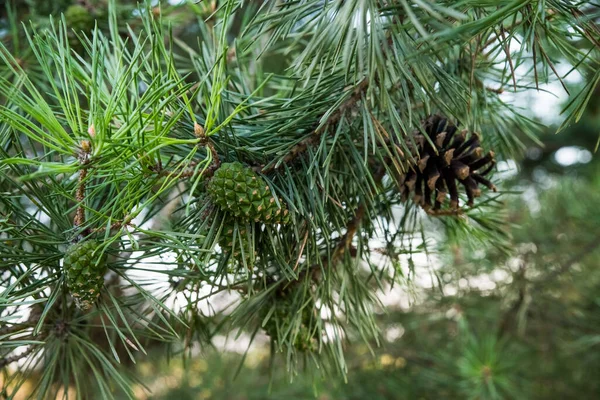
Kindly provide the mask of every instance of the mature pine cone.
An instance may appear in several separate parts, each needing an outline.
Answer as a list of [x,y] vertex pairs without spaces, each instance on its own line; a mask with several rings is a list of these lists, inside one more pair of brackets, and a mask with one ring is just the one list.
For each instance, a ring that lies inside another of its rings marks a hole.
[[256,254],[250,233],[250,227],[248,224],[241,221],[236,221],[232,218],[227,218],[224,223],[219,238],[219,245],[225,252],[230,253],[239,264],[248,268],[251,268],[254,264]]
[[67,285],[78,308],[85,310],[90,309],[98,297],[101,289],[104,283],[104,276],[107,270],[106,261],[106,253],[100,254],[100,243],[94,240],[89,240],[74,244],[68,248],[65,254],[63,266],[66,272]]
[[485,176],[491,172],[495,164],[494,153],[491,151],[484,155],[478,134],[473,133],[467,138],[467,130],[458,131],[456,126],[440,115],[432,115],[424,123],[423,127],[427,137],[417,132],[414,137],[419,158],[415,166],[411,168],[400,182],[402,194],[406,197],[412,194],[414,201],[426,210],[440,210],[449,195],[451,210],[458,210],[459,200],[457,181],[464,187],[468,198],[468,205],[472,207],[474,198],[481,196],[479,185],[483,185],[496,192],[496,188]]
[[207,190],[213,201],[224,211],[228,212],[241,219],[252,220],[256,222],[271,223],[286,223],[288,219],[288,210],[283,206],[278,205],[276,200],[269,187],[263,179],[251,169],[238,162],[222,164],[207,185]]

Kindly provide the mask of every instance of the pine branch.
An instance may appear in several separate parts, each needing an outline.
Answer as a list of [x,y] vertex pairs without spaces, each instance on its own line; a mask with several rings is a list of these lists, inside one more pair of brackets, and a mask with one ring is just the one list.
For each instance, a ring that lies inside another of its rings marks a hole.
[[30,315],[26,321],[21,323],[16,324],[11,326],[7,326],[0,328],[0,336],[6,336],[37,325],[42,317],[42,310],[38,307],[34,306],[31,310]]
[[23,352],[19,354],[7,357],[0,358],[0,369],[4,368],[6,366],[14,362],[26,357],[36,350],[36,346],[32,345],[31,345]]
[[6,326],[2,328],[0,328],[0,336],[4,336],[13,334],[21,330],[29,328],[35,325],[35,321],[30,322],[22,323],[21,323],[9,326]]
[[[349,220],[346,226],[346,231],[338,241],[332,252],[331,258],[324,256],[321,261],[321,263],[314,264],[309,267],[300,274],[295,282],[303,282],[309,274],[312,280],[317,281],[321,278],[320,272],[325,269],[331,266],[332,267],[338,264],[346,253],[348,251],[352,252],[351,245],[354,238],[366,213],[367,203],[364,199],[355,210],[353,219]],[[380,167],[376,172],[373,177],[375,185],[378,185],[382,180],[385,175],[385,168]]]
[[332,129],[346,114],[350,110],[359,102],[368,88],[369,84],[368,78],[363,78],[355,87],[350,97],[339,106],[336,111],[331,114],[324,122],[320,124],[318,128],[313,131],[311,135],[303,140],[292,148],[287,155],[285,155],[279,163],[270,164],[261,169],[262,174],[267,174],[282,167],[286,164],[293,162],[309,148],[318,143],[321,137],[325,132],[329,131],[330,133],[336,131]]

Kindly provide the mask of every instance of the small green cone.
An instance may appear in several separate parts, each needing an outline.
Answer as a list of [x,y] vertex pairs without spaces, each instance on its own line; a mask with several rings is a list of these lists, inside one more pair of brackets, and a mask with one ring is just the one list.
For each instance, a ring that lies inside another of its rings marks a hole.
[[64,15],[67,26],[67,28],[72,29],[78,33],[81,31],[85,31],[86,33],[92,30],[94,27],[95,20],[88,9],[81,5],[76,4],[68,7],[65,12]]
[[106,253],[100,254],[100,243],[94,240],[89,240],[74,244],[68,248],[65,254],[63,267],[66,273],[67,285],[75,302],[76,306],[82,310],[87,310],[91,308],[93,304],[97,299],[104,284],[104,276],[107,270],[106,259]]
[[[293,307],[290,299],[283,298],[273,299],[275,310],[270,316],[263,328],[266,334],[276,341],[280,336],[290,332],[290,324],[294,323],[294,319],[299,311]],[[293,343],[294,348],[301,352],[309,352],[316,351],[318,347],[315,328],[316,324],[315,318],[312,314],[315,308],[304,307],[301,312],[302,319],[297,328]],[[260,317],[264,319],[269,311],[269,307],[265,307],[264,314]]]
[[225,163],[217,170],[207,186],[207,190],[213,201],[224,211],[228,212],[238,218],[258,222],[279,224],[289,222],[289,212],[283,205],[279,205],[266,182],[250,168],[245,166],[238,162]]

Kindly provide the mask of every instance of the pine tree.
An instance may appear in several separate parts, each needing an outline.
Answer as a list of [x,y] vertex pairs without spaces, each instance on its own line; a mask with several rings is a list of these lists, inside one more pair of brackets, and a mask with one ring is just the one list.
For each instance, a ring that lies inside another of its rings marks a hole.
[[[209,1],[139,6],[115,0],[42,2],[33,0],[7,3],[0,55],[0,228],[0,335],[2,366],[18,361],[18,371],[1,381],[8,398],[32,375],[38,383],[32,396],[49,399],[73,387],[79,398],[113,398],[117,392],[135,398],[128,364],[144,356],[152,346],[187,357],[195,345],[207,346],[218,333],[269,338],[273,357],[283,359],[290,377],[304,371],[321,376],[343,376],[348,370],[344,353],[355,342],[377,343],[380,334],[375,316],[379,291],[411,280],[414,253],[433,252],[433,238],[441,230],[465,244],[479,243],[506,250],[508,222],[503,219],[502,184],[493,174],[496,161],[520,154],[541,128],[502,96],[505,91],[516,93],[554,81],[565,83],[556,66],[559,58],[587,77],[585,88],[570,95],[564,127],[579,120],[600,80],[598,8],[581,2],[519,0],[510,2],[401,0]],[[485,351],[485,346],[468,339],[464,350]],[[469,375],[469,364],[457,373]],[[501,347],[494,337],[488,346]]]

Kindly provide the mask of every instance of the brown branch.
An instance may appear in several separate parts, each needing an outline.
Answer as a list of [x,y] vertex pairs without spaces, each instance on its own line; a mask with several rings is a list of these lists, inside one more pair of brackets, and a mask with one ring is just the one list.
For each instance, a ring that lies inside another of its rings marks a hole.
[[[74,221],[74,226],[79,227],[85,223],[85,209],[83,203],[85,199],[85,195],[86,185],[85,180],[88,173],[88,165],[90,160],[91,144],[89,140],[82,140],[80,143],[80,150],[78,156],[79,163],[81,164],[82,168],[79,173],[78,185],[76,191],[76,195],[75,197],[78,204]],[[90,128],[90,132],[93,132],[93,126]]]
[[84,181],[87,175],[87,168],[83,168],[79,173],[78,186],[76,192],[76,200],[80,206],[77,207],[76,214],[74,220],[74,226],[82,226],[85,222],[85,210],[83,204],[85,197],[85,183]]
[[217,161],[213,163],[204,170],[199,173],[196,170],[197,162],[190,162],[187,166],[180,169],[168,169],[157,166],[151,169],[151,173],[157,174],[160,177],[172,176],[176,176],[181,179],[191,178],[199,175],[207,179],[211,177],[214,173],[220,164],[220,160],[216,159]]
[[303,241],[299,250],[297,259],[293,269],[295,272],[300,262],[300,260],[304,251],[304,249],[308,240],[309,234],[309,229],[306,229]]
[[493,93],[500,94],[504,93],[504,88],[501,87],[499,88],[485,87],[485,90]]
[[217,291],[213,292],[211,290],[211,295],[226,291],[227,292],[235,291],[244,294],[248,292],[248,287],[244,284],[233,285],[231,286],[222,285],[215,283],[208,283],[208,285],[213,287],[217,289]]
[[196,122],[194,124],[194,134],[199,140],[198,145],[205,147],[212,154],[212,164],[198,174],[196,168],[199,162],[192,161],[182,168],[169,169],[163,168],[162,164],[159,159],[158,165],[149,167],[151,173],[156,174],[160,177],[171,176],[176,176],[181,179],[190,178],[199,175],[207,179],[211,177],[220,166],[221,162],[213,142],[206,136],[204,128]]
[[204,128],[196,122],[194,124],[194,135],[200,140],[199,144],[207,148],[211,152],[213,160],[214,169],[216,170],[220,165],[220,159],[218,154],[211,140],[206,136]]
[[10,364],[21,359],[26,357],[32,353],[36,348],[36,347],[32,345],[27,348],[24,352],[19,354],[7,357],[0,358],[0,369],[1,369]]
[[[550,67],[562,86],[565,91],[570,96],[570,92],[567,87],[554,65],[551,61],[549,57],[541,45],[539,47],[542,55],[545,60]],[[534,37],[536,41],[540,41],[539,37],[538,37],[537,33],[534,33]]]
[[[354,216],[347,224],[345,233],[339,240],[333,250],[332,256],[329,259],[327,256],[323,256],[320,263],[314,264],[302,272],[294,282],[301,282],[309,274],[314,281],[319,280],[320,276],[321,266],[325,267],[334,265],[338,263],[347,251],[352,252],[352,242],[366,213],[366,202],[363,200],[358,206],[355,211]],[[385,175],[385,168],[380,167],[373,177],[375,184],[379,184]]]
[[368,78],[365,78],[357,84],[349,98],[345,101],[328,117],[324,123],[314,130],[310,136],[304,139],[294,146],[281,160],[279,164],[275,163],[270,164],[264,167],[261,172],[265,174],[269,173],[282,167],[282,166],[295,160],[310,147],[316,144],[324,133],[341,121],[347,111],[351,109],[360,101],[367,89],[369,84]]
[[431,210],[426,210],[426,213],[431,216],[459,216],[465,214],[465,210],[460,208],[458,209],[441,210],[437,210],[429,209]]
[[15,325],[9,326],[5,326],[1,328],[0,329],[0,336],[4,336],[12,334],[24,329],[28,328],[32,326],[33,325],[28,322],[24,323],[16,324]]
[[[126,216],[125,220],[115,222],[110,225],[109,231],[115,230],[118,229],[125,227],[131,227],[135,229],[137,226],[131,222],[133,218],[129,216]],[[104,232],[108,229],[106,227],[102,227],[100,228],[92,229],[91,232],[94,233],[99,233]]]
[[508,32],[522,24],[522,21],[518,21],[506,27],[502,26],[499,27],[499,32],[502,34],[498,35],[495,31],[495,36],[492,37],[485,42],[481,48],[481,50],[484,50],[495,42],[499,41],[501,35],[502,37],[503,40],[505,40],[504,32]]
[[514,281],[519,283],[518,298],[510,308],[504,314],[499,325],[499,336],[501,337],[509,333],[513,326],[515,319],[515,317],[525,302],[527,294],[527,283],[525,279],[525,271],[527,262],[525,259],[521,264],[515,276]]
[[34,305],[32,306],[30,314],[28,318],[25,322],[20,323],[10,326],[5,326],[0,329],[0,336],[10,335],[19,331],[23,329],[29,328],[34,326],[38,323],[40,319],[42,314],[42,310],[38,307]]
[[356,210],[355,215],[348,223],[346,228],[346,232],[340,239],[334,248],[331,258],[324,256],[322,258],[321,263],[314,264],[300,274],[295,282],[302,282],[306,276],[310,275],[312,280],[317,281],[320,279],[321,266],[324,268],[337,264],[342,258],[346,252],[346,250],[350,248],[352,241],[365,214],[366,208],[364,203],[361,203]]

